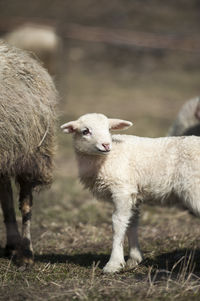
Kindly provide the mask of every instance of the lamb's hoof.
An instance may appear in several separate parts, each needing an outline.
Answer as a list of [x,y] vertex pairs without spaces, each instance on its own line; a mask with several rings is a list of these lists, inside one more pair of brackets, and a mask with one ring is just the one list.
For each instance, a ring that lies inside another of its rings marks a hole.
[[109,261],[103,269],[103,273],[115,273],[120,271],[124,268],[125,264],[125,262],[123,262],[119,264],[109,263]]
[[129,258],[126,263],[126,268],[131,269],[135,268],[142,260],[142,259]]

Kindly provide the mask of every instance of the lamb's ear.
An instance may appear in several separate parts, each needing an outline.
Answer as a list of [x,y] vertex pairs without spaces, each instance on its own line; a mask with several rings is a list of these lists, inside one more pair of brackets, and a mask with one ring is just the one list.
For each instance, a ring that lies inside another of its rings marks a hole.
[[66,123],[61,126],[61,129],[63,129],[63,132],[68,134],[73,133],[77,130],[78,126],[78,122],[76,121],[71,121],[67,123]]
[[128,128],[134,124],[132,122],[118,119],[109,119],[109,126],[110,130],[123,130]]

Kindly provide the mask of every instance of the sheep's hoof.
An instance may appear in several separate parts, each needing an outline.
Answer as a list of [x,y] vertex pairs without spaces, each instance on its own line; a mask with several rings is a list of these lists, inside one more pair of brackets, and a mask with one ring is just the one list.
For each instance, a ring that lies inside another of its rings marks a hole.
[[34,260],[33,258],[23,257],[17,260],[19,261],[17,262],[20,270],[22,271],[30,268],[34,265]]
[[11,258],[15,256],[16,256],[17,252],[18,246],[17,246],[13,244],[7,244],[4,251],[5,257]]
[[24,257],[17,257],[16,259],[16,263],[19,267],[20,270],[24,270],[30,268],[34,265],[34,260],[32,256],[32,258]]
[[34,262],[34,258],[33,253],[31,250],[27,249],[20,248],[17,252],[15,262],[16,260],[16,264],[21,268],[19,269],[25,269],[33,266]]
[[103,273],[115,273],[120,271],[124,268],[125,264],[125,262],[119,264],[113,263],[109,263],[109,261],[103,269]]
[[6,257],[13,259],[13,262],[22,269],[28,268],[33,266],[34,262],[34,258],[33,253],[31,250],[27,249],[23,249],[21,246],[17,245],[9,245],[7,244],[4,252]]

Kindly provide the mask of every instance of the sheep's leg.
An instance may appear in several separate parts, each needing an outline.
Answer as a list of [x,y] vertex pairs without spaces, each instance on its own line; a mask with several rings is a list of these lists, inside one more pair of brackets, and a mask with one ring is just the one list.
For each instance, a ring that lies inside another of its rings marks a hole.
[[116,199],[114,202],[115,206],[115,210],[112,216],[113,232],[113,241],[112,252],[110,258],[110,259],[106,265],[103,270],[106,273],[112,273],[120,271],[125,265],[123,246],[124,242],[124,239],[130,218],[132,214],[131,210],[132,206],[132,199],[123,197],[123,201]]
[[28,183],[22,182],[20,182],[20,199],[19,197],[20,208],[22,216],[22,238],[20,251],[18,255],[20,265],[24,264],[27,265],[32,265],[33,263],[33,250],[32,246],[30,230],[31,218],[32,197],[32,185]]
[[3,214],[4,218],[4,222],[6,227],[6,231],[7,241],[5,251],[6,256],[9,256],[14,255],[19,246],[21,238],[20,237],[16,220],[16,216],[14,207],[12,190],[11,183],[9,178],[2,178],[0,184],[0,197]]
[[130,220],[129,227],[128,225],[127,233],[129,245],[129,258],[126,264],[129,267],[127,268],[132,268],[139,264],[142,260],[142,255],[139,247],[138,238],[138,218],[139,220],[138,212],[137,210],[133,210],[133,214]]

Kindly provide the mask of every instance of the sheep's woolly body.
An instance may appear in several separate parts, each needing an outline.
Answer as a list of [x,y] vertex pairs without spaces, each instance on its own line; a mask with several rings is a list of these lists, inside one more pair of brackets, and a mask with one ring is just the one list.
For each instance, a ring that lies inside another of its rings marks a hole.
[[[7,238],[6,251],[8,255],[17,255],[20,264],[31,265],[33,262],[33,252],[30,233],[30,224],[32,201],[32,190],[36,187],[50,184],[52,180],[52,175],[53,159],[55,144],[54,138],[55,126],[55,105],[57,101],[57,93],[51,78],[41,65],[29,55],[23,51],[9,46],[0,40],[0,151],[0,197],[6,228],[6,234]],[[19,198],[20,208],[22,215],[22,234],[20,235],[18,229],[13,202],[11,182],[10,177],[13,177],[19,185]]]
[[[0,141],[0,170],[1,174],[5,174],[17,177],[22,175],[24,180],[28,180],[36,184],[50,184],[52,177],[52,156],[54,152],[54,131],[55,117],[54,108],[56,103],[57,95],[53,82],[47,72],[33,59],[27,54],[15,48],[8,47],[5,43],[0,42],[0,130],[1,134]],[[46,132],[45,140],[43,139]]]
[[196,110],[200,104],[200,98],[196,97],[186,102],[180,110],[176,119],[173,123],[169,130],[168,135],[169,136],[193,135],[197,135],[200,136],[200,123],[199,119],[196,118],[195,113]]

